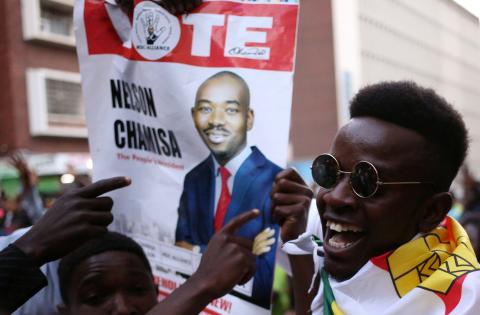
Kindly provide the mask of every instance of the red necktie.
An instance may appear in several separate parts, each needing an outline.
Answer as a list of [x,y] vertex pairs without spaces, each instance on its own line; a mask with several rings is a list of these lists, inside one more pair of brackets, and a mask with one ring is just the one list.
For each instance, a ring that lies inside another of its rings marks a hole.
[[219,170],[221,177],[222,186],[221,187],[221,192],[216,211],[214,223],[214,231],[216,232],[222,228],[227,210],[231,200],[231,196],[228,188],[227,181],[231,175],[229,171],[225,167],[221,166]]

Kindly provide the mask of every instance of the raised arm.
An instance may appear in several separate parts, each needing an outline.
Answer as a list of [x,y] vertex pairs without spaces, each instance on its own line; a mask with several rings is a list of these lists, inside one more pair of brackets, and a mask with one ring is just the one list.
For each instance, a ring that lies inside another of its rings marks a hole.
[[244,284],[252,277],[255,272],[255,256],[252,252],[253,241],[247,239],[235,236],[235,232],[244,224],[261,213],[257,210],[252,210],[238,216],[233,219],[217,233],[212,237],[205,252],[202,257],[199,267],[195,273],[181,286],[148,313],[150,315],[194,315],[198,314],[213,300],[229,293],[236,284]]
[[[117,177],[99,181],[88,186],[70,192],[62,196],[29,231],[0,253],[0,310],[12,312],[28,300],[32,296],[48,283],[39,267],[46,263],[60,258],[92,238],[97,236],[107,231],[107,227],[113,219],[111,212],[113,201],[108,197],[100,197],[105,193],[129,185],[130,180],[124,177]],[[45,300],[45,303],[51,303],[51,300]]]
[[45,215],[25,234],[12,244],[17,247],[33,260],[39,266],[62,257],[85,242],[107,231],[107,226],[114,220],[111,211],[113,204],[111,197],[100,196],[105,193],[129,185],[130,179],[123,177],[113,177],[115,178],[104,179],[79,189],[73,190],[65,194],[57,200],[50,210],[46,211]]
[[32,223],[36,223],[42,215],[44,210],[42,201],[37,186],[38,178],[34,171],[31,170],[23,157],[20,153],[15,153],[9,156],[9,162],[12,166],[16,168],[19,176],[22,188],[20,194],[17,198],[21,206],[26,212],[28,216]]
[[17,170],[18,174],[22,187],[22,192],[26,192],[32,188],[32,186],[36,185],[37,180],[35,174],[32,173],[25,160],[20,153],[14,153],[9,156],[9,164],[13,166]]

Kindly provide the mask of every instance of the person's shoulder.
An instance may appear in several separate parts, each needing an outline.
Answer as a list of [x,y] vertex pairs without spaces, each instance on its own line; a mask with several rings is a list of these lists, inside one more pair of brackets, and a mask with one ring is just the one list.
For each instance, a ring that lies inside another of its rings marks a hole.
[[278,173],[284,169],[282,168],[267,158],[256,146],[252,146],[251,148],[252,152],[251,156],[261,164],[261,166],[269,170],[276,175]]
[[208,157],[198,164],[187,173],[185,179],[188,180],[195,178],[199,176],[204,176],[204,174],[212,171],[213,169],[213,158],[211,154]]
[[5,248],[10,244],[14,242],[26,233],[32,227],[25,227],[27,228],[22,228],[17,230],[11,234],[9,235],[0,237],[0,250],[1,250]]

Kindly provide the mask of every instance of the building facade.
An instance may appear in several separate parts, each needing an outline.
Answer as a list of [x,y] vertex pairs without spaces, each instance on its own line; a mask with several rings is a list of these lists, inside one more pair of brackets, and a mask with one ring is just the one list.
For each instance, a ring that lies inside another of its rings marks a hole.
[[348,120],[348,99],[361,87],[375,82],[389,80],[412,80],[423,86],[433,88],[456,108],[463,115],[472,140],[470,152],[467,161],[473,171],[480,176],[480,127],[478,123],[480,116],[480,108],[477,104],[480,94],[480,32],[479,19],[452,0],[424,0],[420,1],[398,0],[353,0],[349,1],[335,1],[333,9],[335,36],[335,52],[339,122],[340,126]]
[[[351,98],[362,86],[379,81],[408,79],[435,89],[448,100],[464,115],[472,137],[472,149],[469,156],[469,163],[474,166],[480,162],[480,128],[476,122],[480,117],[480,110],[474,105],[480,93],[476,86],[480,79],[480,32],[478,19],[451,0],[352,0],[332,1],[301,0],[290,137],[290,160],[309,181],[309,165],[318,154],[327,151],[336,130],[348,120],[348,105]],[[53,154],[46,159],[57,160],[55,153],[63,153],[61,160],[74,153],[89,154],[81,94],[79,70],[75,53],[72,14],[74,0],[0,0],[0,68],[0,83],[4,91],[0,95],[0,155],[20,149],[36,154]],[[85,164],[88,159],[78,155],[75,163]],[[61,165],[59,172],[69,165],[68,161],[55,164]]]
[[[19,149],[24,151],[29,159],[29,163],[42,177],[41,187],[48,191],[58,189],[58,177],[72,167],[77,171],[84,172],[88,165],[88,147],[86,136],[85,120],[82,105],[80,80],[76,55],[72,16],[74,0],[7,0],[0,2],[0,67],[0,85],[2,89],[0,96],[0,157]],[[0,178],[4,189],[10,193],[15,190],[16,174],[5,161],[0,161]]]
[[80,80],[76,58],[72,19],[73,0],[8,0],[0,2],[1,31],[0,38],[0,65],[1,69],[0,82],[4,92],[0,94],[0,118],[1,152],[5,152],[18,149],[27,149],[33,152],[87,152],[85,121],[81,101]]
[[[4,88],[4,93],[0,94],[0,155],[16,150],[25,150],[33,155],[54,153],[33,160],[34,168],[48,160],[58,160],[55,153],[88,153],[87,136],[81,98],[80,79],[74,44],[72,14],[74,0],[8,0],[0,2],[1,29],[5,31],[0,34],[0,65],[4,70],[0,75],[0,83]],[[292,112],[291,141],[291,160],[308,163],[316,154],[327,150],[331,139],[337,129],[333,51],[333,36],[330,1],[305,1],[301,6],[296,70],[294,89],[294,104]],[[15,173],[0,162],[0,177],[14,177]],[[64,161],[67,155],[63,154],[60,160]],[[85,161],[77,156],[76,161]]]

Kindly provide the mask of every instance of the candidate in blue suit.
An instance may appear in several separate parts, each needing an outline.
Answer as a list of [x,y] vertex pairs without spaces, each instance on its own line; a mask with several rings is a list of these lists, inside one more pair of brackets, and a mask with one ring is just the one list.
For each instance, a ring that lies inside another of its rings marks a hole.
[[[205,81],[198,89],[192,115],[197,130],[212,154],[189,172],[184,179],[184,187],[178,210],[179,216],[176,231],[176,245],[191,249],[197,248],[202,252],[215,232],[214,223],[218,223],[218,217],[225,191],[228,185],[229,201],[224,216],[220,216],[222,226],[231,219],[241,213],[256,208],[261,211],[261,215],[242,227],[236,234],[253,240],[258,233],[269,227],[275,230],[275,238],[278,234],[277,225],[272,222],[270,208],[270,194],[273,181],[281,168],[270,161],[255,147],[247,147],[247,131],[253,127],[254,114],[249,104],[250,98],[248,86],[244,80],[235,73],[224,71],[214,75]],[[270,308],[270,301],[274,267],[276,243],[270,251],[257,257],[257,269],[254,277],[251,301],[266,308]],[[224,183],[219,168],[226,168],[231,176]]]

